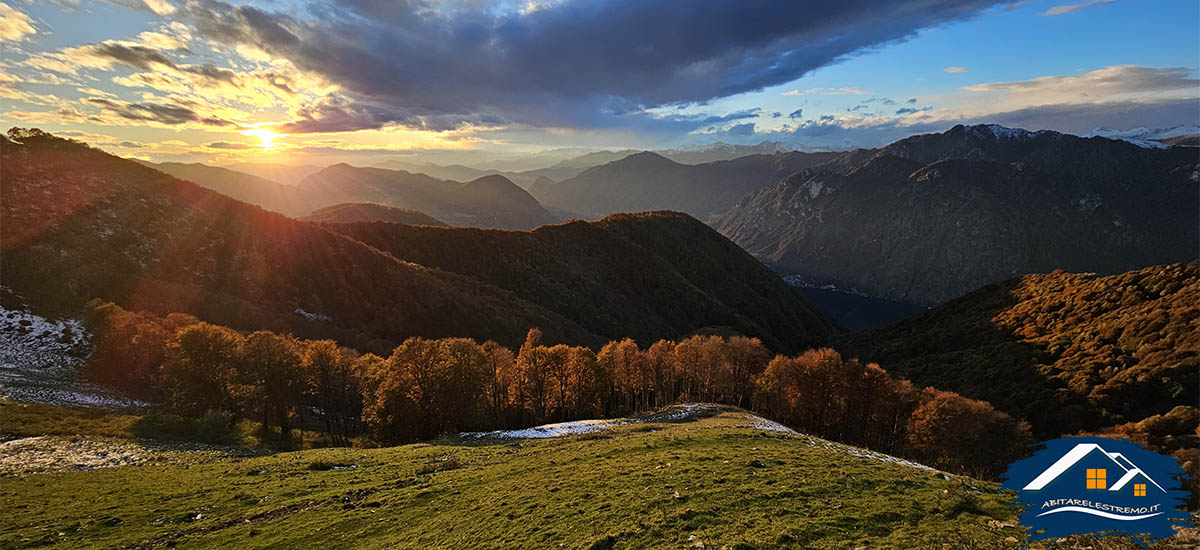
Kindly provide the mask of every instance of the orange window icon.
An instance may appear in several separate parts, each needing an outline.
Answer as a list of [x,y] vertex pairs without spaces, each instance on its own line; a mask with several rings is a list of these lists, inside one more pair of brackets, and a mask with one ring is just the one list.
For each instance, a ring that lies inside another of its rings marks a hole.
[[1134,484],[1134,496],[1146,496],[1146,484]]
[[1106,469],[1087,469],[1087,489],[1106,489],[1107,485],[1106,480]]

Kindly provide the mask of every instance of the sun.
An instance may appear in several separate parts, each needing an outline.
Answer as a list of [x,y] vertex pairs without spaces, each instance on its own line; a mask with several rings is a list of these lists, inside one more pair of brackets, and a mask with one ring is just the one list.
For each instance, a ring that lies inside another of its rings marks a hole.
[[280,137],[280,135],[268,129],[262,128],[257,128],[255,129],[243,130],[241,133],[245,135],[256,137],[260,140],[264,151],[271,151],[276,138]]

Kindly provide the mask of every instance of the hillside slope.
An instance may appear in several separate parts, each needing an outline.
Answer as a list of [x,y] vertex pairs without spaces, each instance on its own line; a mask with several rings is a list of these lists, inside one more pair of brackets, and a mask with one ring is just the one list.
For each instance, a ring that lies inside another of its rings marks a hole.
[[1182,148],[1147,149],[1122,141],[987,126],[957,127],[944,133],[914,136],[877,150],[848,152],[823,166],[797,173],[746,197],[713,225],[735,242],[783,272],[880,297],[932,306],[982,286],[1021,274],[1063,269],[1080,272],[1117,273],[1150,265],[1190,260],[1199,248],[1200,205],[1196,204],[1198,162],[1194,153]]
[[333,337],[364,350],[387,350],[408,336],[466,336],[517,344],[530,327],[542,327],[553,340],[598,343],[600,338],[557,314],[480,281],[404,262],[316,224],[300,222],[251,206],[143,166],[42,132],[14,130],[2,144],[3,179],[4,261],[0,267],[7,301],[16,295],[46,311],[72,311],[94,297],[160,313],[184,312],[241,329],[267,328],[311,336]]
[[1200,262],[1152,267],[1112,276],[1058,272],[1041,275],[1029,275],[989,286],[924,313],[883,328],[846,336],[838,347],[845,353],[879,363],[887,370],[921,384],[932,385],[985,401],[1031,422],[1036,434],[1044,438],[1128,422],[1135,422],[1181,405],[1195,406],[1195,388],[1200,385]]
[[17,504],[0,522],[14,548],[210,547],[263,548],[309,548],[319,539],[323,548],[591,548],[595,549],[722,548],[923,548],[947,544],[954,547],[1018,548],[1022,532],[1014,526],[1007,496],[996,493],[994,484],[936,472],[856,448],[777,430],[777,426],[737,410],[679,407],[600,432],[547,439],[455,438],[386,449],[328,449],[250,458],[179,459],[165,463],[0,479],[0,499]]
[[489,175],[464,183],[439,180],[422,174],[376,168],[359,168],[344,164],[337,164],[310,175],[294,187],[315,208],[350,202],[370,202],[420,211],[451,225],[508,229],[527,229],[558,221],[524,190],[502,176]]
[[142,162],[142,164],[241,201],[261,206],[265,209],[291,216],[303,215],[311,210],[307,203],[293,187],[280,184],[265,178],[226,168],[210,166],[198,163],[184,163],[172,162],[156,163]]
[[599,217],[612,213],[654,210],[679,210],[704,220],[731,207],[739,198],[789,174],[831,159],[835,153],[806,153],[796,152],[768,155],[752,155],[730,160],[694,165],[678,163],[654,152],[641,152],[587,170],[575,177],[549,185],[540,185],[531,189],[537,199],[545,205],[591,217]]
[[383,223],[336,224],[329,227],[406,261],[466,275],[509,290],[526,300],[557,311],[595,333],[615,340],[628,335],[646,346],[659,339],[681,338],[700,328],[722,328],[761,338],[773,349],[797,351],[836,331],[831,322],[802,296],[764,266],[709,227],[682,213],[663,212],[613,216],[592,223],[579,221],[541,227],[529,232],[420,227]]
[[315,210],[310,215],[300,218],[301,220],[322,223],[338,223],[376,221],[414,225],[446,226],[447,224],[419,211],[370,203],[344,203]]

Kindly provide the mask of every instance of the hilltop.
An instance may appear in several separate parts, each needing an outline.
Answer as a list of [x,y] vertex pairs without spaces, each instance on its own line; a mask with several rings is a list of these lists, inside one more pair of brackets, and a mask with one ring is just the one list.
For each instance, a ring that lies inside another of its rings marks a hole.
[[180,454],[176,459],[124,467],[0,479],[3,501],[17,503],[0,521],[16,548],[154,547],[168,545],[255,548],[308,547],[317,539],[327,548],[508,548],[527,545],[574,548],[843,548],[848,544],[882,548],[910,548],[949,543],[960,547],[1015,548],[1022,531],[1014,527],[1008,497],[997,494],[995,484],[938,472],[909,462],[799,434],[736,409],[694,405],[671,408],[651,416],[601,423],[576,423],[510,433],[460,436],[386,449],[324,449],[251,457]]

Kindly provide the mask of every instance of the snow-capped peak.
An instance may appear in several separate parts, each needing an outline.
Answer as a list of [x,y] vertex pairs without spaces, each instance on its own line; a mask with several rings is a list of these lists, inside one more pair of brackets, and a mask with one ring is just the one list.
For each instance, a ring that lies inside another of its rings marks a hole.
[[968,127],[968,130],[985,137],[990,137],[998,140],[1025,141],[1050,132],[1045,130],[1034,132],[1018,128],[1011,128],[996,124],[982,124]]
[[1126,141],[1144,148],[1164,149],[1170,146],[1156,140],[1200,134],[1200,125],[1178,125],[1173,127],[1163,128],[1146,128],[1142,127],[1123,130],[1117,130],[1100,127],[1095,129],[1085,137],[1102,137]]

